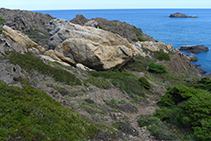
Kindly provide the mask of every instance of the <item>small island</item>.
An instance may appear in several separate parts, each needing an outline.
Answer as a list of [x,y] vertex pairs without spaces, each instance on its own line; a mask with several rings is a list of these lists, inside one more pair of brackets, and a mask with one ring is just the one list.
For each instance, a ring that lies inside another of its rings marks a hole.
[[191,45],[187,46],[182,46],[178,49],[184,51],[185,51],[189,53],[201,53],[202,51],[207,52],[205,51],[209,51],[209,48],[204,46],[205,45]]
[[188,16],[188,15],[177,12],[177,13],[172,14],[168,17],[173,18],[197,18],[197,16],[193,15],[192,16]]

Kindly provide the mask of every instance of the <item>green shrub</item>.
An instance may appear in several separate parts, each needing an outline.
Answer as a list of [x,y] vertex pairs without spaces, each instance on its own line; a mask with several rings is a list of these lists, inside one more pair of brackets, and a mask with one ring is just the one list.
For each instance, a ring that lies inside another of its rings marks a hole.
[[205,77],[203,78],[199,81],[197,83],[195,86],[195,88],[197,88],[206,90],[211,91],[211,79],[209,77]]
[[130,96],[135,97],[136,97],[135,95],[141,96],[145,96],[145,92],[146,93],[148,92],[142,87],[140,82],[139,82],[137,77],[131,73],[126,72],[122,71],[123,72],[117,71],[92,71],[88,73],[95,77],[100,77],[108,79],[110,79],[110,82],[115,86],[119,88],[120,88],[120,90],[127,92]]
[[100,88],[107,89],[111,88],[112,86],[111,82],[110,82],[104,78],[98,77],[91,77],[87,79],[86,79],[84,83],[86,84],[89,83],[96,86]]
[[168,106],[177,105],[177,104],[187,100],[188,99],[195,95],[198,91],[192,88],[189,88],[183,85],[178,85],[174,87],[171,90],[167,91],[165,95],[161,97],[161,100],[157,103],[160,105],[164,106]]
[[161,61],[163,60],[170,61],[170,56],[166,53],[165,53],[162,51],[155,51],[153,52],[155,57],[155,58]]
[[30,73],[34,72],[32,71],[34,70],[46,75],[52,76],[55,80],[61,82],[65,83],[69,85],[81,85],[81,81],[72,74],[62,69],[56,68],[50,67],[52,66],[47,65],[39,58],[31,54],[22,54],[14,52],[10,52],[9,55],[9,59],[11,63],[16,65],[17,64],[23,69]]
[[131,30],[131,31],[135,33],[137,37],[137,39],[134,39],[132,40],[135,41],[138,39],[138,40],[142,42],[143,41],[147,41],[149,40],[141,36],[141,32],[143,32],[141,30],[134,26]]
[[4,23],[5,22],[4,18],[0,17],[0,25]]
[[150,63],[149,67],[149,71],[154,73],[158,73],[163,74],[168,72],[166,68],[164,68],[166,67],[161,64],[157,64],[153,62],[151,63]]
[[[5,21],[1,16],[0,19],[0,25],[2,25]],[[2,34],[3,29],[1,27],[0,30],[0,34]]]
[[139,81],[144,88],[149,89],[151,88],[151,86],[148,80],[144,77],[140,77],[139,80]]
[[0,82],[0,140],[62,140],[85,140],[89,137],[94,137],[98,131],[97,127],[88,121],[84,119],[77,113],[71,109],[63,107],[61,104],[46,94],[45,92],[37,90],[30,86],[26,85],[22,88],[12,87]]
[[192,134],[194,135],[196,139],[202,141],[211,140],[211,114],[210,116],[211,110],[211,94],[208,92],[203,90],[191,88],[181,85],[177,86],[176,86],[169,91],[163,96],[161,98],[161,102],[160,100],[159,105],[166,106],[166,109],[165,107],[158,110],[156,110],[155,116],[156,116],[165,121],[176,124],[176,125],[190,128],[193,132]]
[[166,125],[158,118],[153,116],[148,116],[150,117],[141,117],[138,121],[140,127],[148,126],[147,127],[147,129],[150,131],[151,135],[155,136],[157,139],[162,140],[176,140],[179,138],[172,132],[170,132]]
[[133,60],[133,62],[129,63],[128,64],[129,69],[130,67],[130,70],[141,72],[146,71],[147,66],[149,65],[151,61],[150,58],[146,57],[138,56],[139,57],[135,57]]

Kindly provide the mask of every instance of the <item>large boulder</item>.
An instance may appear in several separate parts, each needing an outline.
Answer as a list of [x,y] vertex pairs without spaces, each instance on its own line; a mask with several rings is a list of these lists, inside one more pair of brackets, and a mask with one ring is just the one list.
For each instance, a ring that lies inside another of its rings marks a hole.
[[62,19],[55,19],[50,22],[48,26],[47,24],[47,28],[51,37],[50,36],[49,43],[49,48],[54,49],[62,53],[67,57],[69,57],[78,63],[84,64],[90,68],[97,70],[106,70],[115,68],[120,67],[126,63],[132,58],[134,53],[134,49],[132,45],[124,38],[116,34],[103,30],[91,27],[81,26],[67,21]]
[[184,51],[185,51],[189,53],[201,53],[203,51],[208,51],[209,49],[210,48],[203,46],[205,45],[193,45],[191,46],[182,46],[178,49]]
[[[45,50],[44,48],[40,46],[29,38],[28,36],[24,34],[19,31],[14,30],[8,26],[4,25],[3,28],[3,34],[5,38],[9,38],[9,41],[11,38],[11,40],[19,45],[19,47],[25,48],[26,51],[31,52],[43,53]],[[14,48],[12,49],[17,51],[18,45],[17,48],[13,47]],[[9,47],[9,44],[8,45]]]

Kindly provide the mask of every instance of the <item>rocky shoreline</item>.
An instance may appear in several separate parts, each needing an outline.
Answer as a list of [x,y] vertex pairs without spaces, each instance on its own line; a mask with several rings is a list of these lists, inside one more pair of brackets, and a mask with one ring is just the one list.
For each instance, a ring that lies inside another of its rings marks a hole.
[[[37,139],[54,140],[82,140],[105,141],[109,140],[120,141],[126,140],[141,141],[159,141],[165,138],[179,140],[185,139],[184,138],[173,134],[169,134],[170,128],[159,119],[159,129],[161,125],[163,130],[153,134],[154,129],[150,129],[151,125],[142,125],[141,120],[148,117],[153,117],[156,109],[159,109],[158,102],[165,93],[176,85],[193,85],[204,76],[202,71],[198,70],[191,62],[194,58],[188,57],[179,51],[174,49],[172,45],[161,42],[154,39],[148,35],[144,34],[142,30],[132,25],[118,21],[109,21],[103,18],[87,19],[82,15],[78,15],[70,21],[62,19],[56,19],[47,14],[35,13],[27,11],[17,10],[12,10],[1,8],[0,15],[5,21],[0,25],[2,29],[2,34],[0,34],[0,70],[1,68],[0,80],[5,83],[6,87],[1,87],[0,91],[4,88],[11,88],[13,90],[27,90],[27,92],[21,92],[19,97],[26,93],[33,98],[41,98],[38,101],[40,105],[49,99],[51,100],[43,108],[55,108],[49,110],[51,114],[42,113],[43,107],[33,110],[24,110],[18,114],[24,114],[23,118],[38,112],[38,117],[46,117],[47,126],[51,132],[37,128],[26,132],[25,127],[17,135],[11,136],[5,133],[5,138],[13,140],[24,140]],[[58,102],[56,106],[60,105],[66,108],[67,112],[52,117],[53,111],[57,114],[62,110],[61,106],[58,112],[55,107],[48,107],[48,104],[54,102]],[[59,119],[65,117],[69,121],[63,120],[60,122],[51,122],[55,117]],[[177,132],[180,136],[181,131],[175,128],[173,132]],[[30,127],[35,127],[34,122],[30,123]],[[69,128],[69,124],[74,125],[74,127]],[[58,126],[55,131],[53,125]],[[29,134],[34,137],[27,138]],[[41,97],[46,94],[47,98]],[[150,124],[157,120],[152,120]],[[6,90],[8,95],[10,91]],[[69,133],[65,131],[70,129]],[[69,111],[71,114],[66,115]],[[32,96],[34,92],[36,96]],[[9,131],[9,127],[5,127]],[[43,92],[36,92],[38,90]]]

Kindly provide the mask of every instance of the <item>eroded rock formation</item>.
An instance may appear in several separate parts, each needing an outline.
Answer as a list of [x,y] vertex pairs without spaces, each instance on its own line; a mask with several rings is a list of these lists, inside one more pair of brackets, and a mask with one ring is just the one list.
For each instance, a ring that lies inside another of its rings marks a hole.
[[115,68],[120,67],[126,63],[132,58],[134,53],[134,49],[132,45],[124,38],[116,34],[103,30],[91,27],[86,27],[71,23],[65,20],[59,19],[53,19],[47,27],[50,35],[51,35],[49,42],[49,48],[54,49],[62,53],[67,57],[69,57],[74,60],[78,63],[81,63],[93,69],[98,70],[106,70]]
[[107,31],[109,31],[113,33],[119,34],[121,36],[125,38],[130,42],[143,41],[148,40],[155,41],[157,41],[148,35],[144,34],[142,30],[139,28],[137,28],[134,26],[124,22],[121,22],[117,20],[110,21],[102,18],[94,18],[89,20],[84,17],[84,16],[80,14],[75,16],[77,17],[73,19],[70,22],[84,26],[85,25],[89,25],[88,23],[91,21],[96,21],[98,25],[98,27]]

